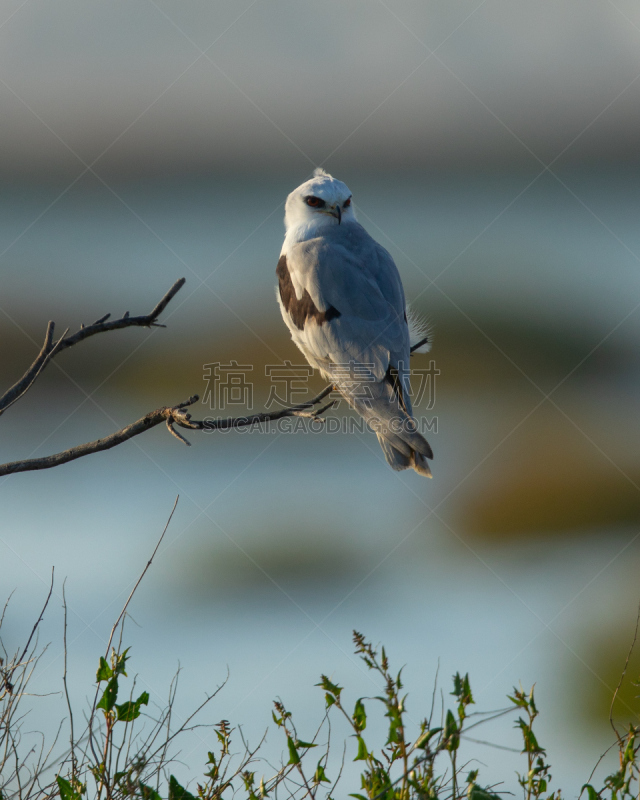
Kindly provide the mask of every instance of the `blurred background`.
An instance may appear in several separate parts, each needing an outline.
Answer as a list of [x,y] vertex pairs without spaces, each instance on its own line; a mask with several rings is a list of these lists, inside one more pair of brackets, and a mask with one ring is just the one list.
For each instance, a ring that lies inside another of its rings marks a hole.
[[[158,538],[178,493],[180,503],[158,556],[131,606],[131,665],[155,702],[162,703],[178,664],[182,669],[177,715],[183,715],[230,674],[205,721],[229,718],[255,740],[270,723],[270,701],[278,695],[297,716],[303,736],[322,716],[321,671],[348,687],[352,700],[379,690],[352,655],[351,630],[383,644],[405,674],[415,724],[427,713],[438,665],[446,699],[453,671],[469,672],[479,709],[501,708],[512,685],[536,683],[541,716],[538,736],[554,766],[554,785],[575,796],[612,736],[607,713],[633,634],[640,591],[639,335],[640,329],[640,7],[630,0],[434,1],[178,0],[2,0],[0,18],[0,386],[9,386],[35,357],[50,318],[61,333],[108,313],[147,313],[179,276],[188,281],[162,317],[167,329],[125,330],[96,338],[59,356],[28,395],[2,419],[2,461],[52,453],[111,432],[152,410],[206,391],[204,364],[250,364],[254,409],[263,408],[270,391],[265,366],[301,362],[279,316],[274,289],[285,196],[320,164],[350,185],[360,222],[395,256],[409,301],[434,325],[433,351],[414,358],[417,369],[438,368],[434,408],[417,411],[436,423],[432,480],[388,470],[373,434],[247,433],[192,435],[189,450],[159,428],[118,448],[55,469],[0,478],[0,601],[14,592],[1,632],[8,651],[23,645],[44,599],[53,565],[57,580],[40,639],[51,644],[35,670],[31,728],[52,731],[63,714],[61,585],[65,578],[69,612],[69,667],[74,702],[82,709],[111,626]],[[513,792],[518,754],[473,744],[482,781],[502,780]],[[194,733],[175,772],[184,783],[205,760],[212,741]],[[481,735],[494,745],[519,746],[510,718]],[[638,718],[637,690],[628,684],[619,695],[618,719]],[[266,744],[277,754],[282,744],[272,735]],[[217,413],[199,404],[195,416]]]

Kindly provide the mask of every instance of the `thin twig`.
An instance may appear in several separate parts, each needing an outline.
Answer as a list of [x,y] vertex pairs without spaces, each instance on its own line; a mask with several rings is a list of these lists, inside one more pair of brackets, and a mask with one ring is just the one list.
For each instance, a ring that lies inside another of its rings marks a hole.
[[623,745],[623,741],[617,729],[613,720],[613,709],[615,701],[620,690],[627,672],[628,667],[631,656],[637,642],[640,624],[640,605],[639,603],[634,634],[630,647],[627,654],[624,667],[617,686],[612,697],[609,714],[609,722],[616,736],[619,745]]
[[[175,409],[167,408],[162,408],[148,414],[144,417],[118,431],[103,438],[76,446],[59,453],[39,458],[21,460],[0,465],[0,476],[21,472],[51,468],[77,459],[90,454],[107,450],[124,442],[160,424],[173,415]],[[196,401],[197,397],[191,401]]]
[[264,412],[237,418],[219,419],[192,420],[191,415],[184,410],[198,401],[199,395],[194,395],[184,402],[172,407],[163,407],[151,412],[120,430],[100,439],[73,447],[59,453],[38,458],[20,460],[0,465],[0,476],[23,472],[52,468],[91,454],[108,450],[164,422],[175,437],[188,445],[188,441],[173,428],[174,424],[187,429],[208,431],[246,427],[256,424],[294,416],[321,419],[320,415],[333,405],[333,401],[317,410],[312,407],[332,391],[333,387],[328,387],[313,400],[273,412]]
[[39,625],[42,620],[51,597],[54,583],[54,568],[52,568],[51,582],[48,594],[43,607],[37,620],[32,629],[26,644],[20,656],[17,660],[13,668],[4,677],[4,686],[9,685],[14,671],[22,662],[29,649],[31,641]]
[[522,751],[521,748],[514,748],[497,744],[484,740],[482,740],[467,736],[466,734],[461,734],[461,739],[478,744],[505,751],[521,754]]
[[126,612],[130,602],[137,589],[151,565],[156,554],[162,542],[174,515],[179,499],[179,494],[175,500],[171,512],[163,530],[149,559],[143,570],[137,580],[112,628],[106,650],[105,658],[108,658],[109,650],[116,630],[120,622],[123,618]]
[[169,290],[149,314],[131,317],[127,311],[120,319],[107,321],[110,315],[108,314],[90,325],[79,329],[76,333],[61,340],[58,351],[61,352],[78,343],[96,334],[129,327],[166,327],[157,322],[157,318],[165,309],[169,303],[185,283],[185,278],[180,278]]
[[580,800],[581,796],[588,784],[591,784],[594,775],[603,760],[614,747],[618,746],[618,742],[614,742],[601,754],[598,760],[592,770],[588,778],[586,783],[583,785],[577,800]]
[[0,399],[0,415],[2,415],[7,409],[21,398],[32,386],[46,365],[59,350],[62,339],[53,344],[53,336],[55,325],[54,321],[49,321],[45,335],[44,343],[38,355],[32,364],[20,380],[9,389]]
[[55,325],[53,321],[49,321],[43,345],[38,355],[32,364],[22,377],[0,398],[0,415],[21,398],[31,387],[47,365],[56,355],[74,345],[96,334],[127,327],[165,327],[157,322],[158,317],[185,283],[185,279],[181,278],[176,282],[149,314],[133,317],[127,312],[119,319],[107,322],[111,314],[106,314],[89,326],[81,325],[80,329],[74,334],[67,336],[68,328],[57,342],[53,343],[53,336]]
[[[176,509],[179,498],[179,494],[175,499],[173,507],[164,528],[148,561],[137,580],[111,630],[105,653],[105,659],[108,659],[110,648],[117,628],[126,613],[129,604],[146,573],[150,567],[155,556],[162,542]],[[97,757],[93,746],[93,723],[95,716],[100,688],[98,683],[96,687],[96,693],[92,704],[90,716],[88,722],[88,739],[89,745],[95,757]],[[109,728],[106,735],[108,739]]]
[[67,677],[67,659],[68,655],[67,640],[68,609],[67,607],[65,590],[66,582],[66,578],[62,587],[62,594],[64,614],[63,642],[64,652],[64,660],[63,683],[67,707],[69,712],[70,728],[70,748],[72,775],[75,779],[76,774],[77,764],[75,754],[75,741],[73,712],[68,690]]
[[[160,408],[106,437],[76,446],[56,454],[39,458],[26,459],[0,464],[0,477],[15,473],[52,468],[88,455],[110,449],[164,422],[171,434],[185,444],[190,445],[187,439],[175,430],[175,425],[192,430],[200,430],[208,432],[241,428],[294,416],[323,421],[322,415],[334,405],[334,400],[318,408],[318,404],[334,391],[334,385],[329,385],[311,400],[273,412],[262,412],[238,418],[193,420],[185,409],[197,402],[198,394],[175,406]],[[122,318],[108,322],[108,313],[88,327],[82,326],[80,330],[71,336],[65,336],[52,345],[54,324],[50,322],[41,352],[23,378],[0,399],[0,414],[27,391],[54,355],[95,334],[132,326],[158,327],[157,318],[185,283],[184,277],[177,281],[148,315],[131,317],[127,311]],[[425,342],[419,342],[410,349],[412,354]]]

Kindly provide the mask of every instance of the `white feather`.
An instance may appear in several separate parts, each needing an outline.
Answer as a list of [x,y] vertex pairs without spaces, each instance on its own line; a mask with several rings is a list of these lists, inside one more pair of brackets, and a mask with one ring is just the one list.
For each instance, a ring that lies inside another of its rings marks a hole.
[[410,338],[410,346],[413,348],[417,343],[422,341],[426,338],[427,342],[418,349],[411,351],[415,353],[425,353],[429,352],[432,346],[433,338],[433,326],[431,322],[417,312],[407,303],[406,308]]
[[[354,409],[364,417],[377,433],[387,461],[394,470],[412,468],[421,475],[430,476],[427,460],[433,457],[429,444],[417,429],[412,414],[408,369],[411,344],[430,338],[417,352],[427,352],[431,344],[430,325],[406,307],[401,279],[392,257],[356,220],[348,187],[318,167],[313,178],[290,193],[285,205],[286,234],[278,270],[285,289],[287,309],[278,295],[281,312],[294,341],[310,363],[331,380]],[[354,366],[366,368],[367,377],[354,382],[344,368],[353,370]]]

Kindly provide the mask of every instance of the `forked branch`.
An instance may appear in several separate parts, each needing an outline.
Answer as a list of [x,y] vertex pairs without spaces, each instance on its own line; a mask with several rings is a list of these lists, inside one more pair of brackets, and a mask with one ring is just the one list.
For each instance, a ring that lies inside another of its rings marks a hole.
[[67,337],[68,328],[63,334],[61,338],[54,342],[53,337],[55,324],[52,320],[48,324],[43,345],[38,355],[32,364],[22,377],[0,398],[0,415],[21,398],[31,387],[47,365],[57,354],[94,335],[118,329],[130,327],[166,327],[157,322],[158,318],[185,282],[185,278],[181,278],[176,282],[149,314],[131,317],[128,311],[119,319],[108,321],[112,314],[107,314],[88,326],[82,324],[79,331]]
[[199,396],[195,395],[184,402],[172,407],[163,407],[151,412],[122,429],[106,437],[70,448],[54,455],[11,462],[0,465],[0,476],[21,472],[46,469],[72,461],[84,456],[110,449],[165,422],[171,434],[186,444],[191,444],[175,430],[174,425],[193,430],[213,431],[224,429],[247,427],[257,423],[294,416],[316,418],[333,405],[334,400],[319,409],[313,408],[334,389],[331,385],[311,401],[270,413],[260,413],[238,418],[193,420],[186,409],[198,401]]
[[[0,464],[0,476],[21,472],[52,468],[88,455],[113,448],[163,423],[167,426],[170,433],[186,445],[190,444],[184,436],[176,430],[175,426],[185,429],[209,432],[245,427],[289,417],[302,417],[323,421],[321,415],[334,405],[334,400],[322,406],[322,402],[335,388],[330,384],[319,394],[309,401],[271,412],[264,412],[233,418],[194,420],[187,409],[199,400],[198,394],[177,405],[159,408],[121,429],[103,438],[76,446],[52,455]],[[119,319],[109,321],[109,313],[89,326],[83,326],[74,334],[69,336],[65,334],[57,341],[53,342],[54,322],[49,322],[43,345],[36,359],[21,379],[0,398],[0,415],[27,392],[52,358],[60,352],[96,334],[127,327],[165,327],[156,321],[185,282],[183,278],[177,281],[148,315],[131,317],[128,311]],[[426,343],[425,339],[411,347],[412,353]]]

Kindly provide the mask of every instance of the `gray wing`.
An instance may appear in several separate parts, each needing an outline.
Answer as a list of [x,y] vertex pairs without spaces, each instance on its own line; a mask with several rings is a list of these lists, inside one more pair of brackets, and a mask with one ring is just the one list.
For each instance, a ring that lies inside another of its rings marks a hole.
[[[279,269],[281,302],[295,320],[292,330],[294,341],[328,375],[332,375],[332,364],[344,365],[352,362],[369,366],[378,381],[383,380],[390,366],[394,368],[402,361],[408,369],[409,351],[409,332],[406,320],[405,299],[399,274],[391,255],[370,237],[359,224],[351,224],[331,229],[328,235],[294,245],[286,255],[286,263]],[[283,291],[283,273],[286,268],[291,282],[287,303],[287,293]]]
[[281,308],[294,340],[312,365],[318,368],[339,388],[341,393],[377,433],[388,463],[396,470],[412,467],[423,475],[431,475],[426,459],[432,457],[431,447],[417,430],[412,415],[409,380],[410,337],[403,289],[398,271],[389,253],[372,239],[358,224],[351,224],[333,228],[327,235],[293,245],[281,257],[277,268]]

